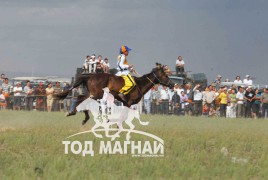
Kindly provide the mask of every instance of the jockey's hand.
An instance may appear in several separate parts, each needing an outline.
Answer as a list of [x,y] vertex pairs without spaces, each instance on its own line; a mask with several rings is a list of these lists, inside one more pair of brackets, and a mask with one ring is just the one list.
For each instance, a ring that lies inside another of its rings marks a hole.
[[130,69],[134,67],[133,66],[132,64],[130,65],[129,66]]

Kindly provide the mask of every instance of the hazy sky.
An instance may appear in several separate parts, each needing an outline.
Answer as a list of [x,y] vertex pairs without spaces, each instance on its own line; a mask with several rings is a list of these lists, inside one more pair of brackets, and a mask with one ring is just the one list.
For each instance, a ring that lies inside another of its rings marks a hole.
[[0,0],[0,71],[32,72],[30,71],[52,74],[60,74],[67,77],[74,75],[76,67],[81,67],[87,54],[100,54],[109,59],[111,64],[115,66],[120,45],[128,45],[132,50],[128,59],[141,74],[149,72],[155,66],[155,62],[161,62],[168,65],[173,69],[178,55],[182,55],[186,63],[186,70],[194,72],[205,72],[210,80],[215,78],[217,74],[221,74],[224,78],[234,79],[236,75],[241,75],[242,79],[247,74],[251,75],[256,78],[255,82],[268,84],[268,0],[141,0],[137,1],[115,0],[56,0]]

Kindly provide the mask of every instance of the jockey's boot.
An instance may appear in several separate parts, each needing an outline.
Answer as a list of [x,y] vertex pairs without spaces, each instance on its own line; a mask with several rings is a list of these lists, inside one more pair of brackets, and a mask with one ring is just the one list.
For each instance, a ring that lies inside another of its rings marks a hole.
[[126,102],[126,99],[124,94],[120,93],[118,95],[122,100],[122,101]]

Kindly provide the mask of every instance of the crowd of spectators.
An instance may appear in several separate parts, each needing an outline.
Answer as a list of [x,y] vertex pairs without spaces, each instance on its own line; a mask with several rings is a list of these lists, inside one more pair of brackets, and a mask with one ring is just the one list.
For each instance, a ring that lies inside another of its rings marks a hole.
[[[233,83],[230,87],[221,85],[221,77],[219,74],[215,81],[206,87],[202,87],[197,83],[193,88],[191,84],[176,84],[173,90],[165,86],[155,85],[144,97],[144,108],[146,113],[151,114],[170,114],[179,115],[200,116],[215,117],[215,116],[231,118],[241,117],[258,119],[256,118],[263,118],[267,117],[268,109],[268,88],[257,89],[252,87],[252,81],[248,74],[243,81],[240,80],[240,76],[237,76]],[[234,85],[240,83],[245,85],[238,86]],[[230,82],[229,80],[224,82]]]
[[108,58],[102,59],[102,55],[99,55],[97,59],[95,54],[91,55],[87,55],[83,65],[84,73],[109,73],[110,67],[109,61]]

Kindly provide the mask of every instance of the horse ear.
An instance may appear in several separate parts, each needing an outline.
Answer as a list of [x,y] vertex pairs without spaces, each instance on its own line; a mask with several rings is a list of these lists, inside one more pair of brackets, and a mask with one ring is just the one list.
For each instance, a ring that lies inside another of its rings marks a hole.
[[161,68],[161,64],[157,62],[156,61],[156,66],[159,70]]

